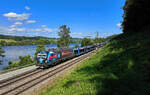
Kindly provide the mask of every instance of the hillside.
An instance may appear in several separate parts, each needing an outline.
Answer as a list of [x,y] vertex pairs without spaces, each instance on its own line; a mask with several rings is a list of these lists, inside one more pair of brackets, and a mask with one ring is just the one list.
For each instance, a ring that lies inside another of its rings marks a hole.
[[53,39],[55,38],[42,37],[43,36],[30,37],[22,36],[18,36],[4,35],[0,35],[0,39],[8,39],[17,41],[28,40],[39,40],[40,38],[45,39]]
[[129,34],[121,34],[114,38],[109,42],[93,56],[89,59],[83,62],[83,63],[67,74],[62,78],[56,81],[55,80],[56,84],[51,85],[40,93],[39,95],[92,95],[149,95],[150,91],[150,82],[149,84],[150,78],[150,35],[147,33],[138,33],[133,35]]
[[[44,44],[52,44],[56,43],[57,39],[58,38],[51,38],[39,36],[33,37],[19,36],[4,35],[0,35],[0,46],[4,46],[19,45],[32,45],[41,43]],[[81,38],[72,38],[72,43],[79,43],[81,40]]]

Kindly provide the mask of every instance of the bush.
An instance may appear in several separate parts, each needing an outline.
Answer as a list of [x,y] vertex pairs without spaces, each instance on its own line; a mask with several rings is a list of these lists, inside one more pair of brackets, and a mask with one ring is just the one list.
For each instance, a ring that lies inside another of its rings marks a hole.
[[21,56],[20,55],[19,60],[20,58],[19,65],[25,65],[33,63],[33,61],[30,56],[30,55],[26,56],[23,57]]
[[76,48],[80,47],[78,44],[73,47]]
[[19,57],[19,61],[18,62],[14,62],[10,61],[9,63],[9,67],[8,65],[7,69],[16,68],[14,67],[24,66],[30,64],[34,63],[33,62],[33,61],[30,56],[31,55],[26,55],[28,56],[21,56]]
[[144,32],[140,30],[143,30],[143,28],[148,28],[146,29],[148,33],[149,32],[150,20],[150,1],[148,0],[127,0],[123,8],[124,10],[124,17],[123,15],[124,20],[122,24],[123,28],[123,32],[125,33],[129,33]]
[[83,38],[81,42],[81,43],[82,48],[84,46],[92,45],[93,43],[93,41],[89,38]]

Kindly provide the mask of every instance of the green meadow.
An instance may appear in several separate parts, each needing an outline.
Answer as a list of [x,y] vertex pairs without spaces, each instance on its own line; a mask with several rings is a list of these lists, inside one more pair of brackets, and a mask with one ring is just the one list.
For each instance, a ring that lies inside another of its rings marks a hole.
[[136,34],[121,34],[109,41],[103,48],[99,49],[99,51],[90,58],[86,60],[73,69],[62,77],[56,80],[55,79],[55,83],[50,85],[39,93],[39,95],[148,95],[150,92],[150,39],[150,35],[147,33],[138,33]]

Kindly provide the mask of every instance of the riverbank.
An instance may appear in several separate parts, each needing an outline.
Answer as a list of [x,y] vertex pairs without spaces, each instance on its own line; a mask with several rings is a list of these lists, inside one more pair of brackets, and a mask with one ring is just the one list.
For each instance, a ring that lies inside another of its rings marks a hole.
[[50,40],[43,39],[42,41],[40,40],[27,40],[19,41],[8,39],[0,39],[0,46],[17,46],[30,45],[36,45],[41,43],[46,45],[47,44],[55,44],[56,43],[56,39],[50,39],[52,40],[48,39]]
[[[48,44],[56,44],[58,39],[59,38],[51,38],[38,36],[34,37],[19,36],[4,35],[0,35],[0,46],[17,46],[30,45],[45,44],[45,45]],[[72,42],[70,43],[80,43],[81,41],[81,39],[79,38],[72,38]]]
[[0,46],[16,46],[20,45],[18,46],[23,45],[33,45],[42,43],[43,44],[47,44],[56,43],[56,38],[51,38],[36,36],[38,37],[33,37],[19,36],[5,35],[0,35]]
[[[15,62],[19,61],[19,57],[21,56],[25,56],[30,55],[32,59],[33,59],[37,46],[35,45],[26,45],[22,46],[4,46],[1,48],[5,51],[4,55],[6,56],[2,59],[3,61],[3,62],[0,66],[0,70],[2,70],[8,66],[10,64],[8,64],[10,61]],[[47,44],[49,45],[45,45],[46,50],[47,49],[52,48],[57,48],[57,45],[55,44]],[[71,46],[69,47],[73,47],[77,45],[81,45],[78,43],[73,43],[69,45]]]
[[114,38],[105,46],[89,59],[85,61],[80,65],[76,68],[69,72],[63,77],[54,81],[53,83],[43,90],[41,92],[39,95],[92,95],[147,95],[149,94],[150,82],[149,84],[150,76],[149,78],[150,73],[149,69],[150,65],[150,54],[150,48],[149,44],[150,40],[150,35],[146,33],[139,33],[132,35],[126,34],[122,34]]

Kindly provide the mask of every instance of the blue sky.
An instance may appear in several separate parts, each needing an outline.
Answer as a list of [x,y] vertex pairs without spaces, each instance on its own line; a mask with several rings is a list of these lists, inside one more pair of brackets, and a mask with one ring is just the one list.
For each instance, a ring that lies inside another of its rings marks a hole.
[[99,36],[101,37],[105,37],[113,34],[117,34],[122,33],[121,29],[120,28],[120,24],[122,20],[123,11],[121,8],[124,4],[125,0],[2,0],[0,4],[0,34],[12,35],[23,36],[21,35],[28,36],[40,36],[53,37],[57,37],[58,28],[62,25],[66,24],[67,26],[71,28],[71,36],[73,37],[82,38],[88,36],[95,37],[97,31],[99,32]]

